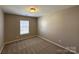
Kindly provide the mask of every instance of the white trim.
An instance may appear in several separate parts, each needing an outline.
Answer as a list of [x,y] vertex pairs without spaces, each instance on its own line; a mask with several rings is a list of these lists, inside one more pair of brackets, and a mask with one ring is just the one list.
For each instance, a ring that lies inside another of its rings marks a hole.
[[0,55],[4,47],[4,44],[0,49]]
[[[23,38],[21,39],[15,40],[7,42],[5,42],[5,44],[9,44],[17,41],[25,40],[26,38]],[[30,37],[33,37],[38,36],[36,35],[32,36]],[[27,38],[27,39],[31,39],[29,38]]]
[[47,39],[47,38],[40,36],[38,36],[38,37],[47,41],[53,44],[55,44],[55,45],[65,49],[69,51],[77,54],[77,52],[70,49],[66,47],[64,47],[61,45],[57,43]]

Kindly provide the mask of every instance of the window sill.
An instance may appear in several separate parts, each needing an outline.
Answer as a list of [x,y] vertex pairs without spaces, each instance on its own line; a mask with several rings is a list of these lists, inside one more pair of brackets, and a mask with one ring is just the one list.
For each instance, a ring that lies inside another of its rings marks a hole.
[[21,36],[25,35],[29,35],[29,33],[25,33],[27,34],[20,34]]

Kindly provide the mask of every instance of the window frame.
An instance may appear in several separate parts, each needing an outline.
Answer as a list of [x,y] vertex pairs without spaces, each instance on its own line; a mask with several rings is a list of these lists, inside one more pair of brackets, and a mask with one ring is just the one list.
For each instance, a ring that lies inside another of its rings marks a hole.
[[[20,33],[20,35],[26,35],[30,33],[30,25],[29,25],[29,30],[28,33],[21,34],[21,28],[19,28],[20,30],[19,33]],[[28,21],[29,23],[30,24],[30,21],[29,20],[20,20],[20,21]],[[20,25],[20,24],[19,24]],[[20,26],[21,27],[21,26]]]

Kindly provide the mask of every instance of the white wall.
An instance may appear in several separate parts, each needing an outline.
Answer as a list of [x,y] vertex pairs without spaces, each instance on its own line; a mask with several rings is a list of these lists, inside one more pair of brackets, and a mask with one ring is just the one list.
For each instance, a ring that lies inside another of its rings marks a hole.
[[0,53],[3,46],[4,38],[4,22],[3,13],[1,9],[0,10]]

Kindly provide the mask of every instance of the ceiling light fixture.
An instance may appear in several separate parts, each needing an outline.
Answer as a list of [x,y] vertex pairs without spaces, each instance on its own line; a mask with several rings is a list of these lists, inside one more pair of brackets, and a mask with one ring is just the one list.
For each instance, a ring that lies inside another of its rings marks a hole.
[[29,9],[28,7],[28,11],[32,13],[34,13],[38,12],[38,8],[34,7],[30,7]]

